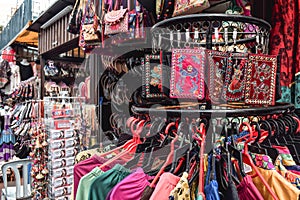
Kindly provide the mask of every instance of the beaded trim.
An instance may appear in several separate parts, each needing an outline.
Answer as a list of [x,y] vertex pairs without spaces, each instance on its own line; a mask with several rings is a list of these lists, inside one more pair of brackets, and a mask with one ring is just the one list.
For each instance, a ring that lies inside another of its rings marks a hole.
[[170,98],[196,98],[200,100],[203,100],[205,96],[205,84],[204,77],[205,55],[205,49],[172,49],[172,67],[171,71],[170,92]]
[[245,98],[245,103],[250,104],[258,104],[273,105],[275,104],[276,82],[277,60],[277,56],[260,55],[250,54],[248,63],[246,79]]

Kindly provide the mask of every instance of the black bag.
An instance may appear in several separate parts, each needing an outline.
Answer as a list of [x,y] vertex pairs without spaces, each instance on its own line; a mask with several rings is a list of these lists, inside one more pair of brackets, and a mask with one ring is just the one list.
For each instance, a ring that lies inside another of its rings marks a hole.
[[81,0],[76,0],[75,6],[74,7],[71,13],[68,24],[67,29],[68,32],[72,34],[78,34],[80,33],[80,29],[82,16],[82,9],[79,9],[80,1]]

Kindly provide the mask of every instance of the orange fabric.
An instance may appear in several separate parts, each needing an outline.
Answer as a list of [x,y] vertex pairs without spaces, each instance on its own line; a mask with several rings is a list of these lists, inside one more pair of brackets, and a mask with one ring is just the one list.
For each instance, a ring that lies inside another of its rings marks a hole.
[[[269,170],[263,169],[258,167],[259,172],[263,175],[264,178],[270,186],[280,200],[297,200],[299,199],[300,191],[289,182],[283,177],[275,170]],[[255,177],[254,179],[253,177],[253,182],[257,188],[264,198],[266,200],[273,200],[272,196],[271,196],[266,188],[261,182],[262,181],[258,178],[260,177]],[[253,175],[255,173],[250,171],[249,175]]]

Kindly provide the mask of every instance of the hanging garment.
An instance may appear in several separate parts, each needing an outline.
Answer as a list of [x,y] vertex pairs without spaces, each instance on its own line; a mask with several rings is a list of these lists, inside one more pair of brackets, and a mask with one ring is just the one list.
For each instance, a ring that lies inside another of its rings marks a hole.
[[252,199],[259,200],[264,200],[264,199],[254,184],[252,180],[251,176],[247,175],[247,176],[243,178],[243,179],[237,187],[239,198],[241,200],[254,200]]
[[[215,166],[212,167],[212,155],[211,154],[208,158],[208,169],[207,169],[205,185],[204,189],[205,195],[207,200],[220,200],[220,197],[218,191],[218,182],[216,180]],[[210,181],[211,175],[211,173],[215,174],[214,175],[213,180]],[[215,171],[212,172],[211,171],[213,167],[213,170]]]
[[186,172],[184,172],[182,176],[176,186],[171,192],[169,198],[169,200],[191,200],[191,193],[188,181],[188,173]]
[[22,65],[24,64],[19,63],[19,69],[20,73],[21,81],[24,81],[34,76],[33,70],[31,64],[27,65]]
[[76,195],[76,200],[79,200],[88,199],[89,190],[88,189],[96,178],[100,176],[100,175],[104,173],[99,167],[95,167],[92,171],[81,178],[79,183]]
[[[250,153],[251,157],[252,157],[253,161],[258,168],[259,171],[270,186],[271,188],[275,193],[279,200],[285,200],[298,199],[298,198],[300,194],[300,190],[299,190],[295,187],[283,177],[275,170],[275,166],[273,165],[272,160],[269,156]],[[259,191],[262,196],[263,196],[264,200],[273,200],[273,199],[269,192],[266,188],[261,182],[261,181],[259,177],[255,177],[252,179],[254,184]],[[255,172],[251,171],[253,172],[249,172],[249,175],[254,175]],[[281,188],[285,188],[284,190]]]
[[140,200],[143,192],[146,187],[150,185],[149,179],[150,180],[154,178],[152,177],[151,177],[144,173],[143,168],[139,168],[120,182],[110,191],[106,199],[107,200]]
[[126,177],[130,174],[130,170],[126,168],[119,164],[116,164],[113,168],[107,171],[95,179],[91,186],[89,190],[88,200],[105,200],[109,193],[111,189],[112,189],[120,182]]
[[176,186],[180,179],[181,178],[168,172],[166,172],[162,174],[150,198],[150,200],[158,200],[156,199],[163,200],[168,200],[171,192]]
[[[96,155],[95,155],[90,158],[75,165],[74,168],[74,183],[73,187],[74,195],[74,199],[76,199],[76,195],[78,187],[80,180],[83,176],[87,174],[95,168],[100,166],[108,160]],[[105,167],[101,170],[106,171],[112,168],[118,161],[117,162],[113,162],[113,163]]]
[[[280,61],[281,71],[280,75],[281,85],[283,87],[282,91],[288,90],[289,84],[291,84],[296,73],[300,71],[300,56],[299,39],[300,37],[299,30],[300,12],[299,14],[300,6],[300,2],[296,0],[275,0],[273,10],[273,24],[270,37],[270,54],[275,55],[280,55]],[[282,98],[282,101],[287,102],[291,102],[290,96],[287,92]]]

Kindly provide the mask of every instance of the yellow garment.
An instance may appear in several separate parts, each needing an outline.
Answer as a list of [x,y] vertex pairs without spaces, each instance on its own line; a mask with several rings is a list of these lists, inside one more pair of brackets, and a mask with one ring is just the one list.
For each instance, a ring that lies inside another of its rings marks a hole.
[[171,191],[170,196],[174,197],[174,200],[191,200],[190,194],[190,190],[188,182],[188,173],[184,172],[182,176],[174,189]]
[[[279,200],[298,200],[300,194],[300,190],[299,190],[295,187],[283,177],[275,170],[269,170],[263,169],[258,167],[259,172],[261,173],[263,177],[274,192],[277,196]],[[272,196],[269,193],[267,189],[262,183],[259,177],[257,175],[256,177],[252,179],[255,185],[264,198],[264,200],[273,200]],[[255,172],[253,171],[248,174],[252,176]]]

